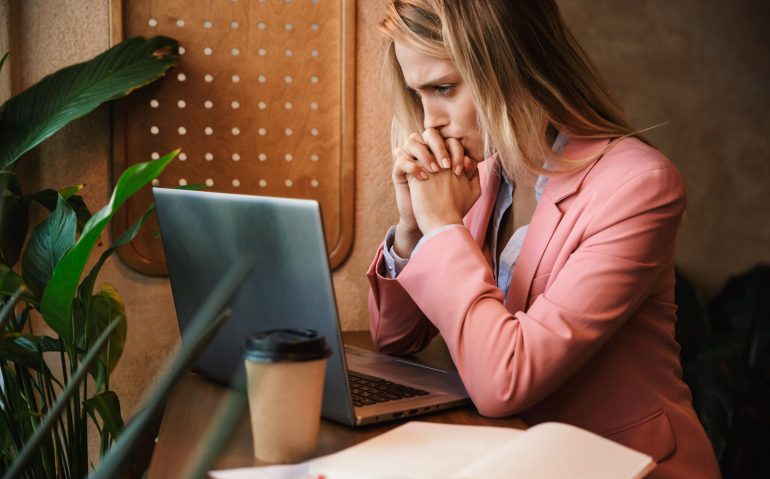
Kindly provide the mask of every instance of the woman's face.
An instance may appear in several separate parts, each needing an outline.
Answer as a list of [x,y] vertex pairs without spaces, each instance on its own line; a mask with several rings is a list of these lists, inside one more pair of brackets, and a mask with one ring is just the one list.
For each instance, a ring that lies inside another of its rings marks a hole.
[[435,128],[443,138],[455,138],[463,145],[466,155],[476,161],[482,160],[483,150],[482,136],[477,121],[477,115],[470,91],[464,83],[458,70],[450,60],[428,56],[411,48],[403,42],[395,41],[395,53],[408,87],[422,103],[424,115],[424,129]]

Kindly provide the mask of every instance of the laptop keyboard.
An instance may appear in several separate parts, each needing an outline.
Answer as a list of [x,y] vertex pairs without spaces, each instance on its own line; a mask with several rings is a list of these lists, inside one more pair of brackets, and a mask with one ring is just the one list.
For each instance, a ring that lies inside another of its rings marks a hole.
[[428,391],[412,388],[404,385],[373,377],[349,372],[348,376],[351,389],[353,402],[355,406],[363,406],[405,398],[428,395]]

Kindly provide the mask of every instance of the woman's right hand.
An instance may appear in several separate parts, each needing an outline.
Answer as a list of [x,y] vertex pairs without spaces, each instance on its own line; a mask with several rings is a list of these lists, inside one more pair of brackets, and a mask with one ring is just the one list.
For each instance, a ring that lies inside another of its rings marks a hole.
[[422,133],[412,133],[402,147],[398,147],[393,151],[394,161],[392,172],[392,180],[395,188],[397,204],[399,213],[399,220],[394,241],[394,250],[401,258],[408,258],[422,235],[414,215],[407,177],[409,176],[422,180],[428,179],[429,172],[438,172],[442,168],[451,168],[455,174],[474,174],[475,163],[470,165],[465,161],[464,149],[458,140],[453,138],[444,139],[436,129],[429,128]]

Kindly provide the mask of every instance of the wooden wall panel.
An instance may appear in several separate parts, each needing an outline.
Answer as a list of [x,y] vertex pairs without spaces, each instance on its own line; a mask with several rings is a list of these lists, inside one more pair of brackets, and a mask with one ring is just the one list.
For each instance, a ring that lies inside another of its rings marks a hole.
[[[355,5],[353,0],[112,0],[113,41],[132,36],[168,35],[180,41],[180,67],[170,71],[166,78],[131,94],[113,110],[113,170],[116,176],[129,165],[160,156],[178,147],[183,151],[154,184],[169,187],[202,183],[210,191],[315,199],[321,204],[331,265],[335,268],[347,257],[353,242],[353,185]],[[140,237],[121,251],[121,257],[130,267],[147,274],[165,274],[165,263],[156,223],[148,223]],[[114,233],[118,234],[133,223],[152,201],[149,187],[135,197],[115,223]]]

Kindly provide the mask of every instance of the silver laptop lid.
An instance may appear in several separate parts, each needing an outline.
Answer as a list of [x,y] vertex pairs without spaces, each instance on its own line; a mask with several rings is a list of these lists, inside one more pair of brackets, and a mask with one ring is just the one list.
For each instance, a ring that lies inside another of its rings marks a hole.
[[355,421],[347,380],[345,361],[319,206],[316,201],[158,188],[153,188],[160,228],[177,315],[181,331],[186,328],[196,310],[232,264],[248,252],[256,257],[256,266],[231,304],[232,315],[195,363],[193,369],[208,377],[221,382],[232,383],[235,374],[242,370],[243,343],[251,331],[281,327],[314,329],[325,336],[332,351],[326,372],[322,413],[327,418],[350,424]]

